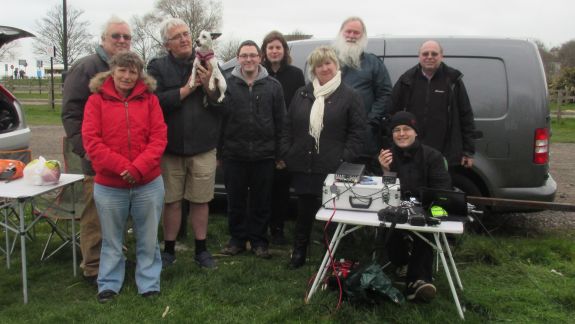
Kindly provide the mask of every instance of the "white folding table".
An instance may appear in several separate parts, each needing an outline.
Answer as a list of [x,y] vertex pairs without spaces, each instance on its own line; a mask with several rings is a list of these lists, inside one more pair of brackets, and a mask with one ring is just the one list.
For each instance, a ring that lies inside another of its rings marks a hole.
[[[382,223],[378,218],[377,213],[361,211],[340,210],[336,210],[321,208],[316,215],[316,220],[327,221],[337,223],[337,227],[329,244],[329,249],[326,253],[319,268],[311,288],[308,293],[305,300],[307,304],[317,290],[330,268],[330,253],[334,256],[341,239],[350,233],[364,226],[383,227]],[[462,222],[445,221],[437,226],[414,226],[407,224],[396,224],[395,228],[410,231],[421,238],[438,252],[441,261],[460,317],[464,319],[463,311],[453,281],[453,275],[460,289],[464,290],[445,234],[461,234],[465,231]],[[431,242],[419,233],[432,233],[435,242]],[[452,274],[448,265],[445,255],[446,250],[453,273]],[[385,227],[390,228],[392,223],[384,223]],[[351,224],[352,228],[346,229]]]
[[[82,180],[85,176],[77,174],[61,174],[59,183],[54,185],[38,186],[27,184],[22,178],[8,182],[0,182],[0,197],[8,202],[0,207],[5,208],[16,208],[19,221],[17,228],[8,223],[6,217],[3,222],[0,219],[0,223],[6,230],[6,249],[7,265],[9,268],[10,260],[8,230],[12,231],[20,235],[21,249],[22,278],[23,294],[24,303],[28,303],[27,277],[26,242],[25,237],[42,215],[41,213],[32,217],[34,218],[30,224],[26,225],[24,208],[25,204],[34,200],[35,198],[60,188],[64,188],[68,186],[72,186],[72,208],[71,213],[74,213],[75,207],[75,195],[74,184]],[[72,226],[73,268],[74,276],[76,276],[76,247],[75,222],[72,220]]]

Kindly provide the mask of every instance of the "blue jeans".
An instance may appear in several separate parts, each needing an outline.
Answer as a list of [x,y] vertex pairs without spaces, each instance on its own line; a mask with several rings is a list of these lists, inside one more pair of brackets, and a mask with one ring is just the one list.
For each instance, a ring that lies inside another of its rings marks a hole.
[[94,197],[101,225],[102,235],[102,245],[98,277],[98,291],[111,290],[118,293],[122,287],[125,273],[125,259],[122,249],[128,216],[132,217],[136,240],[136,267],[135,278],[139,294],[151,291],[160,291],[160,277],[162,264],[158,240],[158,226],[162,212],[164,196],[164,184],[161,176],[147,184],[129,189],[110,187],[98,184],[94,185]]

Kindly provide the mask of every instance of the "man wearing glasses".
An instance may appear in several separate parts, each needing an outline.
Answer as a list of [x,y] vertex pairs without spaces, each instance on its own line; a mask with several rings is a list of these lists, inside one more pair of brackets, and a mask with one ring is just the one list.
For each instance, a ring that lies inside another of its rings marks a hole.
[[195,254],[194,261],[202,268],[215,268],[216,264],[206,246],[209,209],[208,204],[214,197],[216,163],[216,149],[219,138],[223,105],[217,105],[218,91],[209,91],[208,83],[212,72],[210,63],[207,68],[199,66],[197,72],[196,84],[189,84],[195,53],[189,27],[182,19],[170,18],[162,23],[160,32],[164,46],[169,54],[162,57],[153,59],[148,66],[148,73],[158,81],[156,90],[168,129],[168,143],[162,159],[162,173],[166,192],[163,224],[164,228],[164,250],[162,257],[164,267],[175,263],[175,243],[181,225],[182,203],[184,199],[190,202],[189,218],[192,225],[195,238]]
[[421,142],[441,152],[447,159],[451,172],[460,167],[471,168],[473,164],[473,157],[475,150],[473,135],[475,127],[473,113],[467,93],[462,79],[463,75],[460,71],[450,67],[443,63],[443,49],[437,41],[429,40],[422,44],[419,50],[419,64],[410,69],[401,76],[395,85],[392,92],[393,113],[400,111],[407,111],[412,113],[416,116],[419,127],[418,137]]
[[82,257],[81,266],[84,278],[95,287],[99,268],[101,244],[102,242],[100,224],[93,198],[93,177],[95,173],[92,167],[90,160],[83,147],[81,134],[84,106],[91,93],[88,86],[90,80],[95,74],[109,70],[108,61],[115,54],[130,50],[131,40],[131,29],[127,22],[113,15],[105,25],[101,38],[101,44],[95,49],[96,53],[82,58],[75,63],[66,74],[63,92],[62,111],[61,117],[67,138],[71,143],[73,152],[82,158],[82,167],[85,177],[84,181],[85,207],[82,213],[80,223],[80,246]]
[[261,65],[261,51],[256,43],[248,40],[241,43],[237,51],[238,64],[227,79],[228,86],[225,100],[227,112],[222,132],[222,151],[217,153],[222,157],[228,203],[228,222],[231,239],[221,252],[227,255],[236,255],[246,250],[246,242],[250,242],[252,252],[258,257],[266,259],[270,258],[266,233],[271,211],[271,195],[274,175],[279,149],[279,140],[286,109],[281,84],[268,74],[267,70]]

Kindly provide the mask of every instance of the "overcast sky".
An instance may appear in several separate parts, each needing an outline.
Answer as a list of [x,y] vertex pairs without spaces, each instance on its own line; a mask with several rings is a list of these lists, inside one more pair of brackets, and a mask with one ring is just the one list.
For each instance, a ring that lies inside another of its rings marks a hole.
[[[575,38],[575,0],[485,0],[479,1],[457,0],[409,0],[391,1],[381,0],[331,1],[317,0],[223,0],[223,24],[221,29],[223,40],[233,38],[241,40],[250,39],[260,43],[265,33],[275,29],[287,34],[296,30],[312,35],[316,38],[330,38],[335,36],[342,21],[351,15],[363,17],[370,35],[468,35],[539,39],[548,47],[556,46]],[[153,10],[155,0],[67,0],[68,5],[84,10],[83,19],[90,21],[92,34],[98,35],[105,21],[113,14],[128,20],[135,15],[142,15]],[[36,24],[52,7],[61,4],[63,0],[28,0],[12,1],[4,0],[1,24],[21,28],[32,32],[36,31]],[[16,59],[26,58],[30,64],[39,58],[31,52],[31,40],[22,40]],[[7,9],[6,4],[12,5]]]

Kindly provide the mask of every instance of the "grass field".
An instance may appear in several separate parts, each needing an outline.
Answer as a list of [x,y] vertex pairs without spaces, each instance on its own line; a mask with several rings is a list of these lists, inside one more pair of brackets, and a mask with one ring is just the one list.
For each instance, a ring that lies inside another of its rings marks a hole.
[[[437,298],[430,304],[407,303],[401,306],[386,302],[376,305],[354,304],[344,301],[341,308],[336,312],[338,294],[334,291],[322,291],[316,294],[309,304],[303,303],[303,297],[323,253],[319,242],[312,245],[311,262],[299,270],[287,270],[285,266],[289,256],[289,247],[272,246],[273,259],[269,260],[258,259],[249,253],[233,257],[216,256],[219,268],[213,271],[199,269],[193,262],[193,238],[187,238],[183,242],[189,249],[179,252],[176,264],[162,273],[162,295],[153,300],[147,300],[137,295],[133,277],[133,269],[129,271],[121,294],[113,303],[102,305],[97,302],[95,288],[72,276],[70,248],[63,250],[51,260],[40,262],[41,244],[46,236],[47,224],[38,224],[36,240],[28,242],[29,287],[30,301],[28,305],[22,304],[19,258],[18,250],[14,255],[11,270],[0,266],[0,323],[63,323],[67,322],[114,323],[154,323],[162,321],[173,323],[334,323],[460,323],[442,268],[436,274]],[[506,322],[517,323],[568,323],[575,317],[575,256],[574,233],[551,233],[547,234],[499,234],[493,238],[486,235],[464,234],[452,247],[465,290],[459,293],[468,323]],[[372,247],[371,232],[366,230],[354,237],[344,239],[339,257],[343,256],[365,263],[369,262]],[[223,214],[217,213],[212,215],[209,230],[209,250],[218,252],[227,240],[227,221]],[[129,236],[127,244],[130,248],[129,257],[133,260],[133,237]],[[314,238],[321,239],[320,224],[316,224]],[[288,222],[289,232],[294,222]]]

